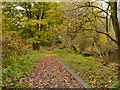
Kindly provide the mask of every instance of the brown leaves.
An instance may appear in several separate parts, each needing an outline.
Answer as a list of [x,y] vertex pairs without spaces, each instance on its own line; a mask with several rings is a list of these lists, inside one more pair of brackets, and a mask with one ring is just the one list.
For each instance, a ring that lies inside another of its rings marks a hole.
[[86,74],[83,70],[82,73],[78,68],[77,70],[75,66],[72,66],[73,71],[74,71],[87,82],[94,88],[99,88],[97,87],[102,88],[108,88],[115,84],[116,85],[118,84],[116,84],[118,80],[116,77],[118,73],[118,65],[116,64],[111,63],[107,63],[106,65],[105,61],[103,64],[102,62],[102,67],[98,66],[98,71],[99,71],[100,69],[101,73],[100,72],[94,71],[94,74],[93,71],[87,75],[87,71]]
[[[66,69],[58,63],[55,58],[50,57],[52,56],[47,56],[47,57],[40,61],[41,62],[36,63],[37,66],[33,72],[32,70],[31,77],[29,77],[29,82],[30,82],[29,86],[32,88],[38,87],[43,88],[53,88],[68,87],[83,88],[83,86],[71,76],[68,72],[69,71],[64,70]],[[32,82],[31,80],[32,78]]]

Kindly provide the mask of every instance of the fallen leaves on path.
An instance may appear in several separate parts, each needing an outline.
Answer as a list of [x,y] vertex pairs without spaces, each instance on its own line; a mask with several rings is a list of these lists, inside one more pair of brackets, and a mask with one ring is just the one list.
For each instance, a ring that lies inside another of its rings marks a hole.
[[102,67],[97,67],[99,68],[97,69],[102,71],[102,73],[95,71],[90,71],[92,72],[86,71],[88,72],[84,72],[80,73],[82,72],[73,65],[68,67],[73,67],[71,69],[76,72],[79,76],[85,80],[87,81],[85,82],[90,81],[88,83],[94,88],[98,88],[96,87],[103,88],[108,88],[113,87],[114,88],[115,86],[115,89],[118,85],[119,76],[118,78],[119,71],[118,73],[119,69],[118,71],[118,65],[116,64],[109,63],[105,65],[103,63]]
[[31,76],[29,78],[29,84],[30,88],[37,88],[35,87],[40,88],[83,88],[83,86],[72,76],[71,75],[64,67],[60,64],[59,63],[56,59],[50,56],[48,56],[46,57],[39,62],[36,63],[36,67],[37,66],[32,72],[31,70]]

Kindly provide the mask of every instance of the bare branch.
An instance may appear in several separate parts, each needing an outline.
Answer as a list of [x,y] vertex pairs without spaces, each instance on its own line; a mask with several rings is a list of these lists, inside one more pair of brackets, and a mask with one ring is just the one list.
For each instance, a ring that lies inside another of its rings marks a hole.
[[99,33],[106,35],[108,37],[117,44],[119,43],[108,34],[103,32],[91,29],[85,29],[82,31],[86,31],[91,30],[96,32]]
[[105,10],[97,6],[87,5],[83,6],[79,6],[75,9],[72,10],[76,10],[80,8],[87,7],[93,7],[98,9],[102,11],[103,12],[105,12],[108,16],[108,12]]
[[106,19],[106,17],[95,15],[96,17],[100,17],[101,18]]
[[94,26],[96,30],[93,31],[95,31],[98,33],[100,33],[106,35],[108,37],[117,44],[119,43],[114,39],[107,33],[99,31],[98,31],[97,32],[97,28],[95,25],[91,24],[92,25]]

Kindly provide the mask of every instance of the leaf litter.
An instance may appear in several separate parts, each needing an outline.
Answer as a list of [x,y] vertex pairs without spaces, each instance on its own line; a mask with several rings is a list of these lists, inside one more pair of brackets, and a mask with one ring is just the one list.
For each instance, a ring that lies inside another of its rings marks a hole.
[[39,62],[36,63],[36,67],[35,69],[31,71],[31,74],[29,78],[29,87],[32,88],[83,88],[82,84],[77,81],[62,65],[53,57],[52,56],[48,56],[46,57]]

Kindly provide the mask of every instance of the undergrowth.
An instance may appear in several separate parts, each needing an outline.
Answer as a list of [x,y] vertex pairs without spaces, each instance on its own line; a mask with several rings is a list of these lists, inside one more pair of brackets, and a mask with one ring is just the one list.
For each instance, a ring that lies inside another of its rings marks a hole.
[[[70,68],[81,77],[94,88],[116,88],[120,87],[119,85],[118,87],[118,82],[117,75],[113,74],[113,73],[112,69],[116,69],[117,71],[117,67],[111,67],[108,65],[104,66],[99,59],[98,59],[91,57],[85,57],[81,55],[76,55],[72,53],[70,53],[63,51],[64,52],[60,52],[55,56],[59,59],[66,65]],[[108,69],[104,70],[102,69],[106,68]]]
[[44,56],[42,53],[41,55],[39,51],[30,51],[30,52],[24,55],[20,56],[11,56],[8,61],[7,67],[3,68],[2,71],[2,79],[3,85],[1,86],[6,87],[18,87],[16,88],[21,87],[25,87],[19,83],[22,78],[23,80],[23,78],[27,81],[29,75],[29,71],[36,67],[34,63],[40,61],[40,59],[44,57]]

